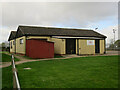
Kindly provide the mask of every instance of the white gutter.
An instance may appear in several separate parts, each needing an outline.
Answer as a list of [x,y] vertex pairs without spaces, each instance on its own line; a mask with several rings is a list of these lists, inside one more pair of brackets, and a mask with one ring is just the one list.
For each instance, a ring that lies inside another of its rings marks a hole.
[[61,36],[52,36],[53,38],[64,39],[70,38],[81,39],[103,39],[103,38],[91,37],[73,37]]

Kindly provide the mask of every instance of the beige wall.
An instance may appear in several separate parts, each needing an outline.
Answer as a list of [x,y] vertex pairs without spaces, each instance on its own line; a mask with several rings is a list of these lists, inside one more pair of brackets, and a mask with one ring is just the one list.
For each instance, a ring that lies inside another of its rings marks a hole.
[[95,42],[94,40],[94,45],[87,45],[87,40],[83,39],[79,39],[79,46],[80,50],[79,48],[79,54],[95,54]]
[[[16,53],[18,53],[25,54],[26,52],[26,43],[25,36],[17,38],[16,39]],[[23,39],[23,44],[20,44],[20,39]]]
[[[34,38],[38,38],[47,39],[49,41],[53,41],[54,43],[54,53],[57,54],[66,54],[66,40],[64,39],[60,39],[48,37],[40,36],[30,36],[26,38],[29,39]],[[77,48],[79,48],[79,54],[95,54],[95,39],[94,41],[94,45],[87,45],[87,40],[85,39],[76,39],[76,53],[77,55],[78,50],[77,52],[78,49]],[[25,47],[26,49],[26,43],[25,36],[21,37],[16,39],[16,52],[17,53],[25,54],[26,50]],[[100,54],[103,54],[105,49],[104,48],[104,40],[100,40]],[[23,39],[24,43],[22,44],[20,44],[20,39]],[[11,52],[15,51],[15,49],[13,48],[9,50],[11,51],[9,52]],[[79,43],[79,47],[77,47],[77,43]],[[13,41],[12,39],[11,41]]]
[[65,45],[66,47],[65,41],[66,43],[65,39],[62,39],[52,38],[51,41],[54,41],[54,53],[57,54],[66,54],[66,52]]
[[[10,52],[13,53],[15,52],[15,44],[14,46],[13,41],[16,41],[14,40],[10,40]],[[12,43],[12,49],[11,46],[11,41]]]
[[[79,39],[79,46],[80,50],[79,48],[79,54],[95,54],[95,39],[94,41],[94,45],[87,45],[87,40],[83,39]],[[104,42],[106,42],[104,40],[100,40],[100,54],[104,54],[105,48]],[[76,52],[77,54],[77,50],[76,48]],[[77,44],[77,42],[75,43]],[[77,49],[77,45],[76,46]]]
[[100,40],[100,54],[104,54],[105,50],[105,44],[104,46],[105,41],[104,40]]
[[78,40],[76,38],[76,54],[78,54],[77,51],[77,42]]

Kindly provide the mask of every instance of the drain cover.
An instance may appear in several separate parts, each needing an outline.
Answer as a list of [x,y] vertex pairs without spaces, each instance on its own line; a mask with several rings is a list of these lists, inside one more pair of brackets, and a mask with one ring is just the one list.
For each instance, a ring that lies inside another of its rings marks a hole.
[[32,68],[23,68],[28,70]]

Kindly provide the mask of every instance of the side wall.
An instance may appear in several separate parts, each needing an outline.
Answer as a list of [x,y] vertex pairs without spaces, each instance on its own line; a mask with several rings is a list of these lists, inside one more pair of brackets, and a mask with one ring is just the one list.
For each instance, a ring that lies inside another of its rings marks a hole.
[[[26,38],[29,39],[36,38],[47,39],[47,41],[51,41],[54,42],[54,53],[57,54],[66,54],[66,40],[64,39],[60,39],[54,38],[43,36],[30,36]],[[95,39],[94,41],[94,45],[87,45],[87,39],[76,39],[76,54],[95,54]],[[21,37],[16,39],[16,53],[18,53],[25,54],[26,52],[26,40],[25,36]],[[100,54],[104,54],[105,50],[105,46],[104,43],[105,41],[104,40],[100,40]],[[20,38],[21,40],[22,38],[24,43],[22,44],[20,44]],[[13,52],[15,49],[10,49],[10,52]],[[77,44],[78,43],[80,44]],[[77,51],[78,50],[80,51]]]
[[95,39],[94,41],[94,45],[87,45],[87,40],[83,39],[79,39],[79,54],[95,54]]
[[105,50],[105,40],[100,40],[100,54],[104,54]]
[[54,41],[54,53],[57,54],[66,54],[66,43],[65,45],[66,40],[64,39],[62,39],[52,38],[52,41]]
[[76,41],[76,54],[79,54],[77,50],[78,50],[78,46],[77,45],[79,40],[77,38]]
[[[26,52],[26,41],[25,36],[17,38],[16,39],[16,53],[25,54]],[[20,43],[20,39],[23,39],[23,43],[21,45]]]
[[[13,41],[16,41],[14,40],[10,40],[10,53],[14,53],[15,51],[15,44],[14,46]],[[11,41],[12,43],[12,49],[11,46]]]
[[[87,39],[78,39],[76,40],[76,54],[79,54],[80,55],[80,54],[95,54],[95,40],[94,40],[94,45],[87,45]],[[105,40],[100,40],[100,54],[104,54],[105,51]],[[79,43],[79,47],[77,47],[77,43]],[[78,49],[78,48],[80,48]],[[78,50],[79,50],[79,51]],[[79,53],[78,53],[79,52]]]

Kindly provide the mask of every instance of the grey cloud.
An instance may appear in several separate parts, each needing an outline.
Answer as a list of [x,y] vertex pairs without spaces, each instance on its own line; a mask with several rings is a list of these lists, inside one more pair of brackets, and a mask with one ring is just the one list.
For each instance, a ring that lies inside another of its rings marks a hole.
[[[34,2],[28,3],[23,2],[21,3],[2,3],[2,24],[3,28],[7,28],[9,30],[10,33],[10,30],[16,30],[19,24],[20,25],[31,25],[56,26],[62,25],[65,27],[75,27],[84,28],[88,28],[89,24],[93,23],[97,23],[97,22],[106,20],[111,18],[114,17],[114,20],[111,20],[111,22],[117,19],[117,3],[110,2],[112,3],[106,2],[108,3],[102,2],[104,3],[96,2],[85,2],[87,3],[79,2],[58,2],[43,2],[32,3]],[[5,34],[4,32],[5,35],[2,35],[7,38],[9,33]],[[7,32],[9,32],[8,31],[4,31]]]
[[74,22],[72,23],[76,22],[79,23],[80,26],[84,27],[90,22],[96,22],[107,19],[109,17],[118,15],[117,14],[117,3],[82,3],[74,3],[76,2],[68,3],[64,3],[66,2],[60,3],[55,3],[49,2],[51,3],[4,3],[3,6],[3,13],[2,11],[3,19],[3,26],[9,26],[9,27],[13,26],[13,27],[19,24],[42,25],[53,25],[57,23],[70,24],[68,23]]

